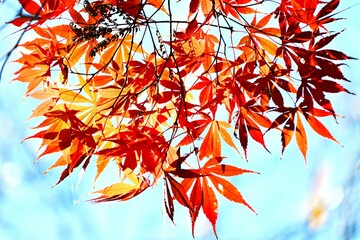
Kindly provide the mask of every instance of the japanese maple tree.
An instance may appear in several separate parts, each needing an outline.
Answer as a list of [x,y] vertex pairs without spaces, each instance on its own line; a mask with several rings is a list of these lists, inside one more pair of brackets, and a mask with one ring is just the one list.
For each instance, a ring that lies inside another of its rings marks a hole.
[[266,135],[270,130],[279,132],[283,154],[293,137],[306,162],[308,148],[306,131],[311,129],[321,136],[337,141],[320,119],[326,117],[338,118],[328,94],[348,92],[343,86],[346,81],[341,69],[344,60],[353,59],[345,54],[328,46],[341,32],[331,32],[331,23],[337,21],[339,0],[183,0],[179,1],[163,0],[19,0],[25,14],[10,22],[21,30],[32,33],[32,39],[18,46],[22,56],[15,61],[21,65],[14,79],[28,84],[25,95],[42,101],[29,118],[42,118],[35,134],[29,137],[41,139],[39,158],[57,152],[58,159],[48,168],[63,167],[58,183],[62,182],[77,168],[86,170],[88,166],[96,167],[95,183],[107,167],[117,168],[119,173],[116,182],[108,186],[103,186],[94,191],[93,202],[126,201],[163,181],[165,210],[169,218],[174,222],[175,202],[188,209],[194,234],[195,223],[201,209],[210,222],[216,235],[219,196],[243,205],[255,212],[228,177],[255,172],[238,167],[242,160],[247,160],[249,141],[254,141],[268,151]]

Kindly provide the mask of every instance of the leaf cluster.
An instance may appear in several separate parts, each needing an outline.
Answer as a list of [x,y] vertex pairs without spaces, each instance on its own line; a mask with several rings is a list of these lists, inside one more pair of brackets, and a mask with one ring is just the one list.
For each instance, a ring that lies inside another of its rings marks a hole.
[[[50,168],[64,167],[58,184],[78,168],[86,169],[92,161],[97,167],[95,182],[111,161],[119,170],[118,182],[94,192],[98,196],[91,201],[98,202],[128,200],[157,184],[159,179],[164,180],[164,205],[169,218],[174,221],[174,200],[189,210],[193,232],[196,220],[201,209],[212,225],[215,234],[218,215],[218,195],[244,205],[254,211],[239,191],[227,178],[253,172],[227,163],[228,148],[247,158],[248,141],[254,141],[269,152],[265,135],[270,131],[279,131],[283,153],[294,136],[298,147],[305,160],[308,148],[306,130],[308,126],[321,136],[337,141],[320,121],[321,117],[338,117],[328,97],[332,93],[349,92],[342,86],[347,80],[341,72],[342,61],[353,59],[345,54],[327,47],[341,32],[329,32],[330,23],[340,19],[334,17],[340,0],[319,1],[295,0],[270,1],[250,0],[192,0],[188,1],[152,0],[101,0],[80,2],[76,0],[20,0],[22,7],[31,17],[18,17],[10,23],[36,33],[36,37],[20,46],[24,51],[17,61],[21,66],[14,79],[29,84],[25,95],[42,101],[29,118],[40,117],[44,120],[35,128],[39,131],[29,138],[38,138],[42,140],[40,157],[57,152],[60,156]],[[177,16],[176,9],[187,9],[187,16]]]

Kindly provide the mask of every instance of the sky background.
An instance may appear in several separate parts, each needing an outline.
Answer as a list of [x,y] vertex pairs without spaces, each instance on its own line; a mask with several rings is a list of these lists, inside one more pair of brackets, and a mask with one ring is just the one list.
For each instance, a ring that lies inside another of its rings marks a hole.
[[[304,163],[294,141],[286,151],[284,157],[280,159],[280,138],[273,139],[279,148],[271,154],[261,150],[254,144],[250,146],[248,164],[241,159],[238,166],[258,171],[260,175],[244,175],[232,179],[250,205],[257,211],[257,215],[241,205],[219,198],[220,205],[217,226],[219,239],[360,239],[360,183],[360,151],[358,138],[360,134],[360,95],[359,61],[348,61],[343,68],[345,75],[353,83],[344,83],[345,87],[358,95],[339,94],[331,97],[338,114],[345,117],[338,120],[338,125],[329,119],[324,122],[343,146],[322,138],[308,131],[309,142],[308,165]],[[0,84],[0,240],[12,239],[188,239],[192,239],[189,215],[185,209],[177,205],[175,211],[175,227],[163,212],[163,187],[160,185],[127,202],[115,203],[92,204],[85,201],[91,197],[87,193],[91,190],[93,174],[88,172],[77,187],[78,176],[74,174],[58,186],[51,188],[57,182],[61,169],[52,171],[45,175],[42,174],[54,160],[51,156],[34,163],[39,142],[31,140],[21,143],[23,139],[33,133],[28,128],[36,124],[25,121],[39,102],[29,99],[22,99],[27,86],[18,82],[10,82],[16,69],[16,64],[7,63]],[[340,50],[349,55],[360,58],[360,4],[347,10],[339,15],[347,19],[333,25],[338,29],[347,29],[331,43],[331,48]],[[15,1],[7,0],[0,5],[0,57],[4,56],[16,39],[16,35],[9,35],[15,30],[5,24],[18,10]],[[199,239],[215,239],[209,223],[202,214],[197,222],[195,236]],[[309,222],[309,213],[316,206],[321,206],[325,208],[318,222]],[[341,10],[360,2],[343,0],[338,10]]]

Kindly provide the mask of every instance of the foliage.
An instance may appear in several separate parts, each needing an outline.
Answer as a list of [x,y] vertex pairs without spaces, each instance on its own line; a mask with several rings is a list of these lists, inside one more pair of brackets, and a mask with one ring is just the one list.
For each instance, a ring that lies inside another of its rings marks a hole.
[[[342,60],[353,59],[339,51],[327,47],[341,32],[329,32],[330,23],[340,19],[335,17],[339,0],[281,0],[276,1],[244,0],[192,0],[188,1],[142,0],[95,0],[91,2],[74,0],[19,0],[26,14],[15,19],[11,23],[37,35],[21,45],[22,55],[16,62],[21,64],[14,80],[29,83],[25,95],[42,101],[29,118],[42,117],[37,133],[27,138],[40,138],[42,142],[38,159],[48,154],[59,153],[59,157],[49,169],[64,166],[58,184],[78,168],[87,169],[91,161],[96,163],[95,183],[111,162],[119,171],[118,181],[95,192],[98,196],[92,202],[125,201],[156,185],[161,178],[164,182],[164,205],[169,218],[174,221],[174,200],[189,210],[193,232],[196,220],[201,209],[212,225],[215,234],[218,215],[218,199],[219,194],[254,211],[239,191],[227,178],[247,173],[257,173],[229,164],[225,151],[232,149],[241,156],[240,145],[246,160],[249,141],[254,141],[268,151],[265,134],[271,130],[280,131],[282,154],[294,137],[305,162],[308,148],[306,130],[308,126],[321,136],[337,141],[321,122],[320,117],[338,117],[328,97],[330,93],[350,92],[342,86],[346,79],[341,72]],[[188,13],[176,14],[177,9]]]

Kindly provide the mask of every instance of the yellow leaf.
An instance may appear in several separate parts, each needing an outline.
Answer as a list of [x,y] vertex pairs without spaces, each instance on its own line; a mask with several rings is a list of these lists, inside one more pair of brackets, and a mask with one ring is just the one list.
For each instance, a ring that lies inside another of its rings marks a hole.
[[231,135],[227,132],[226,128],[230,128],[231,126],[230,124],[224,121],[218,121],[220,134],[222,138],[223,138],[226,143],[227,144],[233,148],[238,152],[240,152],[239,151],[232,139]]
[[126,177],[132,182],[132,183],[137,184],[135,185],[139,187],[142,180],[140,176],[140,181],[138,178],[134,172],[134,171],[129,168],[128,168],[123,171],[123,172]]
[[[83,78],[81,74],[77,74],[79,81],[80,86],[82,86],[82,88],[90,98],[91,98],[92,102],[96,102],[96,98],[94,93],[95,92],[90,89],[89,82],[88,82]],[[76,68],[75,70],[77,71]]]
[[99,155],[99,156],[96,162],[97,171],[96,175],[94,179],[94,185],[95,185],[98,178],[104,170],[105,168],[108,164],[110,160],[111,159],[107,157],[102,155]]
[[278,47],[277,46],[274,42],[264,38],[257,36],[256,37],[256,38],[259,43],[264,49],[266,52],[274,56],[276,55],[276,51]]
[[114,86],[111,86],[107,87],[98,89],[98,92],[101,97],[109,99],[114,99],[120,96],[120,94],[122,91],[122,89]]
[[59,96],[58,90],[53,88],[44,88],[46,89],[42,89],[36,90],[29,94],[27,95],[29,96],[36,99],[41,100],[47,99],[51,97],[55,97],[58,98]]
[[137,186],[132,185],[122,182],[118,182],[120,183],[116,183],[104,188],[101,190],[94,192],[95,193],[99,193],[104,195],[108,197],[112,197],[112,196],[124,194],[129,192],[129,191],[137,189]]
[[[130,169],[128,168],[123,171],[124,175],[124,179],[121,182],[113,184],[100,190],[93,192],[95,193],[99,193],[104,195],[108,197],[112,197],[112,196],[125,194],[133,190],[139,189],[142,181],[142,177],[138,178],[134,172]],[[129,179],[134,185],[123,182],[127,179]]]
[[81,95],[77,92],[74,92],[74,91],[62,88],[63,89],[59,89],[60,95],[60,99],[66,102],[70,102],[71,103],[75,102],[82,103],[87,102],[91,102],[90,100]]
[[89,46],[90,45],[86,42],[84,42],[84,43],[76,45],[74,49],[66,56],[67,63],[67,67],[70,69],[77,63],[84,54]]

